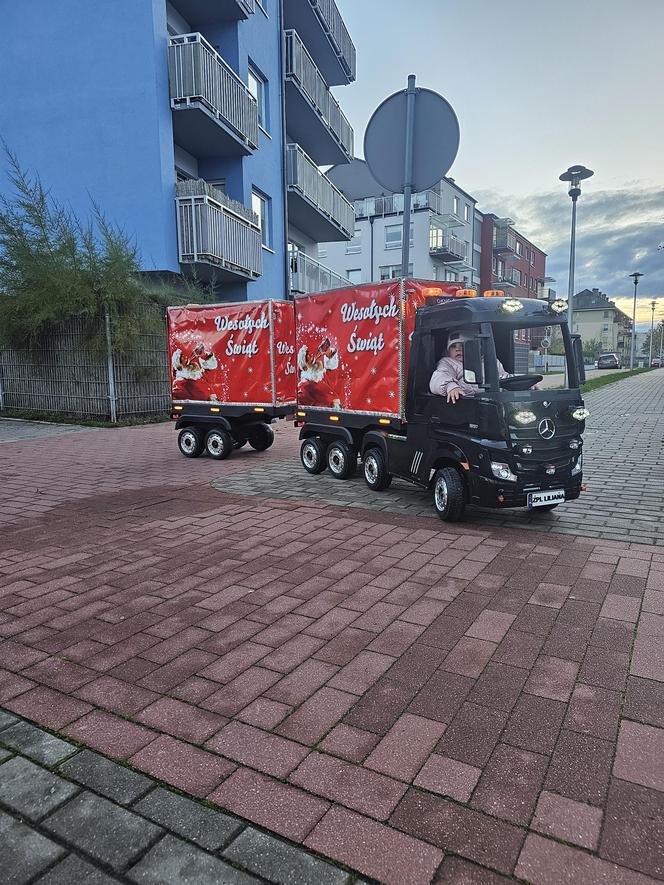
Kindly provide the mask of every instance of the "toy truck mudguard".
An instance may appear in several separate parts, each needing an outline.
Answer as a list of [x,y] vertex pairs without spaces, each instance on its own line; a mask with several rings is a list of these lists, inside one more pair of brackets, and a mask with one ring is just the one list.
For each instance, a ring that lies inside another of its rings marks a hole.
[[[296,298],[296,340],[298,375],[298,413],[302,465],[312,475],[327,469],[339,480],[352,476],[361,458],[367,485],[376,490],[388,488],[393,475],[433,491],[436,510],[443,520],[459,520],[468,504],[494,508],[527,506],[542,512],[580,495],[582,474],[581,436],[586,415],[579,388],[583,363],[580,350],[560,314],[565,302],[551,304],[533,299],[481,298],[457,285],[405,279],[344,289]],[[566,348],[568,389],[550,391],[533,389],[543,377],[517,374],[514,368],[514,339],[526,329],[557,325]],[[429,390],[431,376],[454,333],[466,333],[462,370],[468,389],[455,404]]]
[[271,420],[293,414],[296,403],[296,377],[293,308],[289,302],[271,300],[230,304],[169,307],[167,313],[172,405],[171,415],[179,431],[178,444],[185,457],[196,457],[206,450],[209,456],[222,460],[247,442],[256,450],[266,450],[273,442]]

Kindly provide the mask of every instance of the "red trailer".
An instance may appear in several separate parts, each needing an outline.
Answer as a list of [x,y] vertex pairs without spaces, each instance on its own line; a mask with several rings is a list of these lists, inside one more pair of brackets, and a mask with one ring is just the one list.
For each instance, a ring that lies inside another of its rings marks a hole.
[[247,442],[256,450],[265,450],[272,444],[274,436],[270,424],[273,419],[293,415],[296,402],[296,376],[293,308],[290,302],[270,300],[232,304],[196,305],[168,308],[168,340],[173,408],[172,413],[179,431],[178,444],[183,455],[195,458],[205,450],[213,458],[224,459]]

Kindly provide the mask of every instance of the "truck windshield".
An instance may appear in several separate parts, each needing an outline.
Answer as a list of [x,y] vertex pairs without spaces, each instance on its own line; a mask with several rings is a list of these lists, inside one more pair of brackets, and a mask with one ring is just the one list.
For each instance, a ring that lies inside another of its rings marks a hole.
[[545,327],[538,327],[494,323],[493,332],[497,357],[507,373],[515,375],[543,375],[545,387],[567,387],[566,365],[568,357],[567,336],[563,331],[563,323],[552,323]]

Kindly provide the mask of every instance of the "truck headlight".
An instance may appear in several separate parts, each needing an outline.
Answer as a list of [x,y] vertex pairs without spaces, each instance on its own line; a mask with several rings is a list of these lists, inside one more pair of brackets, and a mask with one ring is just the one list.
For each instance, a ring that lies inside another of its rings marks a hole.
[[523,309],[523,305],[521,301],[517,299],[513,298],[507,298],[501,305],[501,310],[506,313],[513,314]]
[[589,410],[583,407],[580,407],[571,412],[571,417],[578,421],[583,421],[587,419],[590,415]]
[[517,412],[513,413],[512,418],[515,422],[519,424],[524,425],[530,424],[536,421],[537,416],[532,411],[526,410],[522,410]]
[[509,464],[500,462],[495,462],[491,461],[491,468],[495,477],[502,480],[516,482],[518,477],[511,471]]
[[583,467],[583,454],[579,455],[575,465],[574,466],[571,471],[571,476],[578,475],[582,471]]
[[568,309],[568,304],[566,300],[560,299],[556,299],[549,305],[549,309],[556,314],[560,314],[564,313]]

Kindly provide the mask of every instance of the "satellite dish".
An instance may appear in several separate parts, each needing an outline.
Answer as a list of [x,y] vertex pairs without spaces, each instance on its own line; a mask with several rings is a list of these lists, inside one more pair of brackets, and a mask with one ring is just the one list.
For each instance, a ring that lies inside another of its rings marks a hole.
[[410,183],[414,192],[424,191],[432,187],[446,175],[453,163],[459,147],[460,133],[458,119],[450,104],[438,93],[426,88],[415,88],[415,94],[412,136],[412,182],[405,182],[406,154],[408,134],[407,119],[407,90],[403,90],[390,96],[381,103],[370,118],[364,137],[364,155],[372,175],[387,190],[394,193],[402,193],[406,185]]

